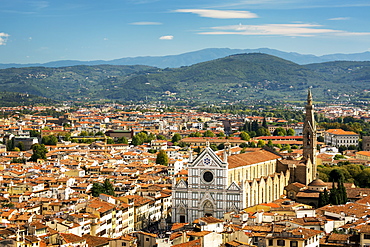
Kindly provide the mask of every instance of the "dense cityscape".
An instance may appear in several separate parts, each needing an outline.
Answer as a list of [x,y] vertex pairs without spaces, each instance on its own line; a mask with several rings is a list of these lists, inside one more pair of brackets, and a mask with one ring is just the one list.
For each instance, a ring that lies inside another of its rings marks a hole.
[[74,107],[70,106],[26,106],[1,108],[1,197],[1,246],[227,246],[367,246],[370,242],[370,233],[368,207],[370,200],[370,171],[367,167],[370,161],[369,110],[357,107],[331,106],[315,108],[310,90],[305,105],[285,110],[285,115],[291,118],[278,117],[277,110],[261,110],[249,115],[245,112],[229,111],[214,113],[192,109],[169,107],[160,104],[144,105],[105,104]]

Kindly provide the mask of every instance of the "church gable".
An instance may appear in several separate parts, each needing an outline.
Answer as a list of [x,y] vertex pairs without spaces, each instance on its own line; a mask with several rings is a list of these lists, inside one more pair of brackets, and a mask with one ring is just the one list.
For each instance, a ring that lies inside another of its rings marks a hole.
[[232,184],[226,189],[229,191],[239,191],[242,189],[234,182],[230,183]]
[[224,167],[226,166],[221,160],[210,147],[206,147],[198,156],[192,163],[192,164],[188,166],[191,167],[196,168],[194,167],[203,168],[211,168]]
[[186,182],[182,179],[177,183],[176,188],[186,189],[188,187]]

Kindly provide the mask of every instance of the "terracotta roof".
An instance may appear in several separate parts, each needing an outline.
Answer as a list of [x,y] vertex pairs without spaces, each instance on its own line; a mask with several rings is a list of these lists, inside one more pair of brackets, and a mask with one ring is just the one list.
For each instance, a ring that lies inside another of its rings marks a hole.
[[281,158],[281,157],[268,151],[264,150],[261,150],[253,152],[234,155],[228,156],[229,169],[230,168],[235,168],[254,164],[264,162]]
[[347,241],[350,237],[352,235],[346,234],[341,234],[335,233],[331,233],[328,238],[327,240],[330,241]]
[[82,238],[86,240],[86,244],[87,243],[89,247],[96,247],[104,245],[104,244],[109,245],[109,240],[111,240],[111,238],[100,237],[94,236],[87,234],[85,235],[83,235]]
[[358,135],[358,134],[352,131],[345,131],[341,129],[328,129],[326,132],[337,135]]
[[190,241],[185,243],[174,245],[171,246],[173,247],[188,247],[199,246],[197,247],[201,246],[201,239],[197,239],[197,240]]

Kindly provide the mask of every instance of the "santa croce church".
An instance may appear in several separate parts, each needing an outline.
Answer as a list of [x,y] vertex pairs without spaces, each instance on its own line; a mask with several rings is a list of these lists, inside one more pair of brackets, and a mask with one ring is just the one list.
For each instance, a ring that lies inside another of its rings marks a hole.
[[284,188],[290,183],[295,182],[299,182],[307,185],[316,178],[316,129],[312,101],[311,91],[309,89],[306,110],[306,115],[303,128],[303,156],[301,160],[285,160],[279,155],[263,149],[256,149],[257,151],[231,155],[230,150],[230,146],[226,144],[222,155],[217,155],[207,144],[205,149],[193,160],[190,158],[187,168],[189,177],[178,180],[174,180],[172,196],[172,222],[193,222],[195,219],[206,216],[213,216],[217,218],[223,218],[224,213],[233,211],[237,212],[245,208],[255,205],[272,201],[280,198],[284,193]]

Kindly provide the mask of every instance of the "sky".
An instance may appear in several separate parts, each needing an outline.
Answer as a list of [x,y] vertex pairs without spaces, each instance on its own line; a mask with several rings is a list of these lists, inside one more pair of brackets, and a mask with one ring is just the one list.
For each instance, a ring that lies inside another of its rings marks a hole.
[[79,60],[83,61],[100,60],[109,60],[127,57],[175,55],[210,48],[254,49],[259,48],[269,48],[289,52],[297,52],[303,54],[321,55],[339,53],[358,53],[370,51],[370,0],[203,0],[0,0],[0,63],[41,63],[62,60]]

